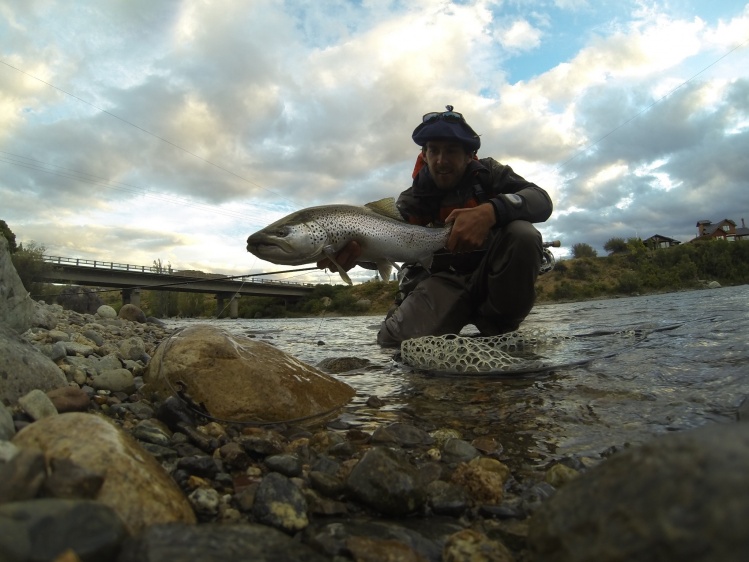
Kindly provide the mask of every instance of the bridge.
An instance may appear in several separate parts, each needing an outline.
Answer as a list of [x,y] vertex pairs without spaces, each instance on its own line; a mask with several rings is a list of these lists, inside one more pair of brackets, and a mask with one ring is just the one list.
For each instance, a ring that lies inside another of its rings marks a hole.
[[121,288],[123,304],[133,304],[140,307],[140,290],[163,290],[180,292],[211,293],[216,294],[217,306],[217,317],[224,308],[224,301],[229,299],[229,313],[231,318],[238,318],[238,300],[241,295],[268,296],[299,298],[312,292],[314,285],[275,280],[257,279],[258,275],[228,276],[195,272],[180,272],[153,267],[53,256],[43,256],[43,261],[54,266],[39,274],[35,281],[90,286]]

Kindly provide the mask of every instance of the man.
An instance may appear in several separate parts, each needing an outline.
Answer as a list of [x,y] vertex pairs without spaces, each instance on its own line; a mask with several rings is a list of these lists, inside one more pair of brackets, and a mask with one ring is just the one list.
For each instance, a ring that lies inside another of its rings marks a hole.
[[[474,324],[483,335],[496,335],[515,330],[530,312],[535,301],[535,282],[541,265],[543,251],[541,235],[530,223],[546,221],[551,214],[553,205],[546,191],[514,173],[512,169],[491,158],[476,158],[481,140],[461,115],[448,105],[445,112],[428,112],[411,136],[422,149],[414,170],[412,186],[399,196],[397,205],[404,219],[414,224],[437,226],[453,224],[445,252],[436,254],[433,266],[429,272],[419,266],[404,265],[396,305],[382,323],[377,339],[381,346],[396,346],[407,339],[429,335],[457,334],[466,324]],[[347,270],[354,266],[361,252],[358,244],[352,241],[337,254],[338,263]],[[331,265],[326,258],[317,264],[323,269]]]

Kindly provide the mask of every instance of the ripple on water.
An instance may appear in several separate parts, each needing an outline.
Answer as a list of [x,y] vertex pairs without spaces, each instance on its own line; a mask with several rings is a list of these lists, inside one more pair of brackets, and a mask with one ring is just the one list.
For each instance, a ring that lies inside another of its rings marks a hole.
[[[341,415],[346,422],[369,430],[405,415],[428,427],[457,429],[468,439],[490,435],[503,444],[505,460],[518,470],[535,470],[563,457],[595,457],[611,449],[641,442],[656,434],[732,419],[742,398],[749,394],[749,344],[745,335],[749,330],[749,286],[730,288],[564,304],[537,306],[524,325],[561,334],[601,334],[555,343],[539,353],[560,366],[582,357],[590,362],[512,377],[440,376],[416,371],[393,360],[394,350],[381,349],[374,341],[379,317],[242,320],[211,320],[235,333],[250,334],[266,340],[312,366],[327,358],[353,356],[370,360],[366,368],[336,375],[358,390],[355,398]],[[642,337],[625,338],[613,336],[617,331],[639,329]],[[366,405],[369,395],[383,398],[385,405],[377,409]],[[173,327],[194,321],[169,321]]]

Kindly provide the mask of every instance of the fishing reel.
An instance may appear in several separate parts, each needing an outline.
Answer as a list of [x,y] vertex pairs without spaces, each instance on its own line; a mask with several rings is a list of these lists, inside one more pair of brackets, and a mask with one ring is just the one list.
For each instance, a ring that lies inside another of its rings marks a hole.
[[561,241],[559,240],[548,242],[543,242],[543,250],[541,266],[539,272],[539,276],[547,273],[553,269],[555,265],[555,257],[549,249],[551,246],[556,248],[561,247]]

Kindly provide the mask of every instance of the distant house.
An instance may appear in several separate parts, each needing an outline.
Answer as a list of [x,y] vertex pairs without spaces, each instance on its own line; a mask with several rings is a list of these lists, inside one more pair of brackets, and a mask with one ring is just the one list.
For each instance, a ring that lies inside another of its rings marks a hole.
[[719,239],[730,241],[740,240],[745,239],[749,240],[749,230],[746,226],[743,217],[741,220],[741,227],[737,227],[736,223],[729,219],[724,219],[716,224],[708,220],[701,220],[696,223],[698,235],[693,241]]
[[664,248],[668,248],[674,246],[679,245],[681,242],[672,238],[657,234],[656,234],[644,240],[643,239],[643,244],[647,247],[652,250]]

